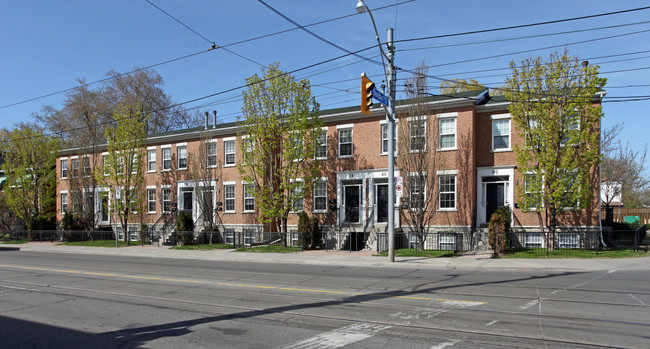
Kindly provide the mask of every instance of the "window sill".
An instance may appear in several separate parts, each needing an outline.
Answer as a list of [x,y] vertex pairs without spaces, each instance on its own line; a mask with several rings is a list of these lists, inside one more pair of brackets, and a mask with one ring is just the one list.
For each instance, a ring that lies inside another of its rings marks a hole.
[[456,151],[459,149],[456,147],[452,148],[440,148],[436,150],[439,152],[452,151]]
[[145,173],[156,173],[156,170],[149,170]]
[[327,210],[313,210],[312,213],[327,213]]
[[170,169],[162,169],[161,172],[169,172],[172,170]]
[[314,159],[316,160],[327,160],[327,157],[318,157],[316,158]]
[[441,208],[436,210],[439,212],[455,212],[459,211],[455,208]]
[[511,152],[514,151],[510,148],[506,148],[508,149],[493,149],[492,152],[493,153],[507,152]]
[[186,171],[187,170],[186,166],[185,168],[179,168],[175,170],[177,171]]
[[218,166],[216,165],[210,165],[208,166],[206,167],[211,169],[214,168],[218,168]]
[[237,212],[235,211],[224,211],[224,214],[234,214]]
[[223,167],[225,168],[230,167],[234,167],[237,165],[233,164],[224,164]]
[[67,180],[69,178],[67,177],[62,177],[59,179],[63,180]]
[[339,159],[350,159],[354,157],[353,155],[347,155],[343,156],[338,156]]
[[248,214],[253,214],[256,212],[254,211],[243,211],[243,213]]

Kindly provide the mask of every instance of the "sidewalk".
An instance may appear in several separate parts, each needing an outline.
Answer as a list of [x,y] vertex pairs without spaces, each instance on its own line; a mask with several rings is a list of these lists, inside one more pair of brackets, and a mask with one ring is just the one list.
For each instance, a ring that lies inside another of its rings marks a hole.
[[22,245],[2,245],[1,249],[19,249],[23,252],[69,253],[137,257],[147,257],[261,263],[279,263],[313,265],[339,265],[363,267],[436,269],[489,270],[543,270],[566,271],[599,271],[622,270],[650,270],[650,257],[611,259],[513,259],[509,258],[495,259],[488,254],[465,255],[456,257],[438,258],[414,257],[395,257],[395,263],[389,263],[387,257],[374,256],[368,251],[353,252],[341,251],[309,251],[293,253],[261,253],[235,252],[231,250],[174,250],[167,247],[147,246],[135,246],[119,248],[67,246],[54,244],[47,242],[32,242]]

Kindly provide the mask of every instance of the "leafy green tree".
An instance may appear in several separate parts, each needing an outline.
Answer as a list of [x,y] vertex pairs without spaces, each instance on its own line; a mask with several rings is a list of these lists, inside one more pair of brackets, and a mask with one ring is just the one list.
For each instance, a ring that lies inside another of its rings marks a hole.
[[[115,192],[119,191],[119,198],[114,194],[113,209],[119,218],[123,231],[126,235],[127,242],[130,246],[130,235],[128,231],[128,220],[139,211],[144,209],[142,204],[144,195],[142,195],[144,179],[143,172],[143,163],[146,159],[144,149],[146,137],[145,129],[146,115],[143,120],[138,106],[131,108],[124,108],[120,111],[116,111],[114,115],[116,122],[113,126],[106,129],[105,134],[108,149],[102,165],[95,168],[94,177],[100,182],[109,187]],[[129,110],[134,110],[136,117],[131,114]]]
[[248,87],[243,93],[241,132],[238,137],[243,159],[238,167],[243,180],[253,184],[256,204],[260,214],[258,220],[280,230],[283,245],[286,246],[287,223],[289,215],[312,189],[314,180],[319,172],[318,163],[313,161],[316,147],[322,124],[318,116],[319,105],[312,96],[309,80],[297,81],[294,77],[280,70],[278,62],[263,70],[263,77],[256,74],[247,79]]
[[57,153],[59,149],[59,143],[57,139],[47,136],[40,130],[32,126],[23,124],[7,134],[0,146],[0,150],[4,155],[5,161],[1,166],[7,178],[4,187],[5,204],[11,212],[23,220],[28,230],[39,229],[45,221],[54,219],[56,212],[56,170],[55,166]]
[[[583,209],[593,201],[596,167],[600,163],[599,145],[600,121],[603,115],[601,106],[594,102],[596,95],[606,83],[606,79],[598,77],[599,67],[579,62],[577,57],[570,57],[566,51],[563,55],[552,53],[548,62],[543,62],[541,58],[525,59],[518,68],[514,62],[509,63],[513,74],[507,80],[505,91],[506,97],[511,103],[509,109],[515,125],[522,133],[525,141],[515,147],[518,168],[525,177],[524,184],[517,187],[518,201],[523,210],[537,212],[541,228],[546,225],[551,236],[555,235],[558,211]],[[547,242],[547,249],[554,247]]]

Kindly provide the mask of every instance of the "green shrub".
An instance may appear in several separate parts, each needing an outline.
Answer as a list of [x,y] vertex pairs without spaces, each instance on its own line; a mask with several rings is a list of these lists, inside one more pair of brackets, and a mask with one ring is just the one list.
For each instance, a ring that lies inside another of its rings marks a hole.
[[312,243],[311,238],[311,233],[310,220],[308,214],[304,212],[300,212],[298,216],[298,221],[297,232],[299,233],[298,240],[299,245],[305,249],[309,249]]
[[188,245],[193,244],[194,240],[194,235],[193,233],[195,228],[192,216],[184,211],[180,211],[177,218],[176,223],[176,231],[180,232],[177,236],[177,240],[180,244],[184,245]]
[[502,253],[506,248],[510,246],[509,236],[506,232],[510,232],[511,226],[511,216],[512,212],[508,206],[503,206],[495,210],[490,219],[489,226],[489,234],[488,238],[490,246],[496,251],[494,237],[494,233],[495,225],[500,226],[500,232],[498,235],[499,245],[499,249]]
[[311,219],[311,225],[310,223],[311,228],[312,242],[311,248],[316,248],[316,247],[321,245],[322,241],[322,236],[320,228],[318,219],[316,216],[312,216]]

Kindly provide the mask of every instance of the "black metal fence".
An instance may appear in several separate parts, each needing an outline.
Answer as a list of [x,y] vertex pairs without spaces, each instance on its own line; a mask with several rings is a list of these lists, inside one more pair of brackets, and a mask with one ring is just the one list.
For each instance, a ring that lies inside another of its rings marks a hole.
[[561,251],[565,252],[589,250],[598,250],[600,246],[600,231],[557,231],[552,234],[549,232],[527,231],[525,232],[512,232],[497,234],[498,244],[503,247],[503,252],[534,251]]
[[[407,250],[422,251],[426,250],[433,251],[450,251],[455,253],[462,252],[464,248],[463,240],[464,234],[456,232],[430,232],[422,234],[415,232],[395,232],[394,237],[396,250]],[[387,233],[378,233],[378,250],[383,252],[388,250],[388,245],[389,241]]]

